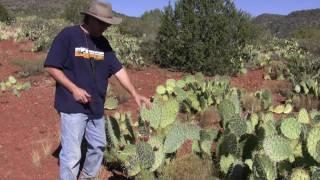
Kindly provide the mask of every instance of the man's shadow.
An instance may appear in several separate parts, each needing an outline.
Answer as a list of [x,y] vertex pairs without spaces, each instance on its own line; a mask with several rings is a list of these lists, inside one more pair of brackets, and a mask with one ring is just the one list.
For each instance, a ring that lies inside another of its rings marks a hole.
[[[81,170],[82,170],[86,155],[87,150],[87,146],[88,146],[87,142],[85,138],[83,138],[81,145],[81,156],[79,172],[78,177],[79,177]],[[108,179],[111,180],[129,180],[132,178],[128,178],[124,176],[116,174],[117,173],[111,173],[114,175]],[[52,156],[56,158],[58,161],[58,165],[60,166],[59,158],[59,154],[62,148],[61,143],[60,143],[58,147],[56,149],[52,154]],[[119,171],[118,166],[114,166],[110,164],[107,164],[108,170],[112,172],[114,170]]]

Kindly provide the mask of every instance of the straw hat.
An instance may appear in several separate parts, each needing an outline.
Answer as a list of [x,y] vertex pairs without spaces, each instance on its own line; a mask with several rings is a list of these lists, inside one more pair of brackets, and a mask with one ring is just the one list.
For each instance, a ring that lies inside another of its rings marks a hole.
[[122,18],[117,17],[113,15],[112,9],[112,5],[110,3],[106,3],[94,0],[91,4],[88,10],[84,12],[79,12],[82,14],[84,14],[92,16],[106,23],[114,25],[119,24],[122,22]]

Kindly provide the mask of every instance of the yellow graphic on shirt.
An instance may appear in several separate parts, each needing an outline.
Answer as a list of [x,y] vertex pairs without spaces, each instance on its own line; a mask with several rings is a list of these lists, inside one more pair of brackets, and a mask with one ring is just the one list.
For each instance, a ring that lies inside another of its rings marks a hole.
[[93,59],[99,61],[104,60],[104,52],[98,51],[89,50],[88,48],[82,47],[78,47],[80,48],[75,48],[75,56],[77,57],[81,57],[87,59]]

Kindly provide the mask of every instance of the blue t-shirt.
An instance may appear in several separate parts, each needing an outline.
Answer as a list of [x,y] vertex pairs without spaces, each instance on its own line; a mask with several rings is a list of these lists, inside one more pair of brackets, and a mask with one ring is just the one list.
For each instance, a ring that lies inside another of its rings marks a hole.
[[75,100],[71,92],[62,85],[56,82],[55,107],[58,112],[71,113],[83,113],[93,117],[101,117],[104,113],[104,109],[105,95],[108,83],[108,78],[117,72],[122,69],[122,65],[116,57],[107,39],[102,36],[100,37],[92,37],[84,32],[79,25],[76,26],[68,27],[61,31],[55,38],[46,58],[44,65],[46,67],[54,67],[62,70],[66,76],[70,80],[79,87],[87,91],[91,96],[92,101],[87,104],[83,104]]

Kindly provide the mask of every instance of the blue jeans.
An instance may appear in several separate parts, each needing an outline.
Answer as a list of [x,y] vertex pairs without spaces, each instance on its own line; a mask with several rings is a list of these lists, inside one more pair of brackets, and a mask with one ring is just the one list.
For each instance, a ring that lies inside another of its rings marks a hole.
[[60,113],[61,117],[61,143],[62,147],[61,151],[59,155],[60,165],[60,180],[76,180],[79,172],[80,161],[81,157],[81,144],[84,134],[88,144],[88,146],[85,161],[83,166],[81,178],[94,178],[99,171],[102,163],[103,157],[103,153],[106,145],[105,122],[105,118],[103,117],[96,119],[89,119],[87,115],[79,113],[73,114]]

